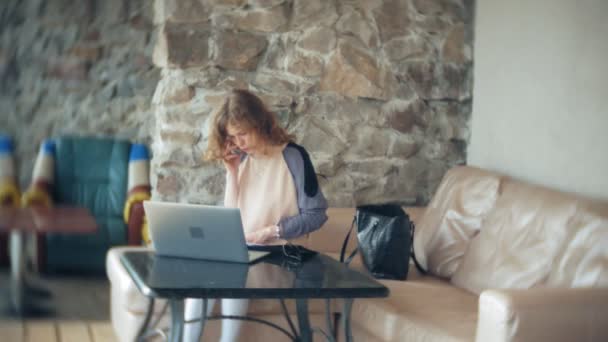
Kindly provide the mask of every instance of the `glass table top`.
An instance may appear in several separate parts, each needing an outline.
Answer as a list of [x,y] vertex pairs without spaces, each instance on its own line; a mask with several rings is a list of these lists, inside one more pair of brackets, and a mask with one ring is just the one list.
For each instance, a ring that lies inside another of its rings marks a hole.
[[149,297],[172,298],[341,298],[386,297],[389,292],[387,288],[369,276],[348,268],[343,264],[323,254],[317,254],[299,263],[288,262],[282,255],[274,253],[252,264],[244,264],[159,256],[151,251],[129,251],[122,254],[121,261],[142,293]]

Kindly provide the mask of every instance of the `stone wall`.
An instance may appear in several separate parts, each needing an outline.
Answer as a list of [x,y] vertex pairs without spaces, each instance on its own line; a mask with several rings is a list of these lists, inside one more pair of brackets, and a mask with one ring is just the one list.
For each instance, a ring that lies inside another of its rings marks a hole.
[[472,0],[155,0],[155,21],[160,34],[154,52],[154,63],[163,70],[153,101],[156,117],[153,133],[153,160],[152,179],[155,198],[200,203],[221,203],[224,184],[224,173],[220,166],[202,161],[200,157],[206,145],[209,121],[212,110],[231,87],[248,88],[261,96],[280,117],[282,122],[310,152],[325,193],[332,206],[351,206],[355,204],[393,201],[405,204],[422,204],[427,203],[447,168],[466,161],[472,93]]
[[155,114],[150,103],[161,73],[152,63],[151,57],[155,41],[153,18],[153,2],[149,0],[1,0],[0,5],[0,131],[10,134],[15,138],[22,186],[26,186],[31,176],[30,171],[40,143],[45,138],[65,134],[79,134],[112,136],[150,143]]
[[427,202],[447,168],[466,161],[472,93],[472,0],[66,0],[3,0],[0,5],[0,131],[15,136],[22,187],[29,182],[31,167],[41,139],[62,134],[80,134],[112,136],[150,143],[153,154],[152,184],[155,198],[202,203],[221,203],[224,183],[223,168],[200,160],[206,144],[210,115],[226,91],[233,87],[247,88],[262,96],[297,140],[310,151],[324,190],[332,206],[391,201],[407,204]]

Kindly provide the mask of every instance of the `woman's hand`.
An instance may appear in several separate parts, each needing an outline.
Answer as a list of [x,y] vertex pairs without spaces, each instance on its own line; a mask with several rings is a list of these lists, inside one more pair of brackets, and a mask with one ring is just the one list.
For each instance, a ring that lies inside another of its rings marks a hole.
[[247,243],[254,244],[263,244],[275,239],[276,237],[276,226],[268,226],[262,229],[246,234],[246,239]]
[[241,155],[232,152],[238,148],[234,143],[228,142],[224,151],[223,160],[224,165],[227,171],[233,175],[236,175],[241,159]]

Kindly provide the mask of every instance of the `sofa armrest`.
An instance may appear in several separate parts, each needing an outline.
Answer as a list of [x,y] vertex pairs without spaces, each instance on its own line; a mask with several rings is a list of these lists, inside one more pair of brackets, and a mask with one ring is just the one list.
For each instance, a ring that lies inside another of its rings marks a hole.
[[[23,193],[22,199],[22,206],[26,208],[35,206],[52,207],[53,203],[50,193],[50,188],[51,186],[42,182],[34,183]],[[34,267],[38,272],[43,273],[46,271],[46,235],[42,232],[37,232],[35,242],[35,255],[32,257],[35,263]]]
[[[0,181],[0,207],[7,208],[17,208],[20,204],[20,193],[18,188],[14,181]],[[0,265],[4,265],[8,264],[9,260],[8,251],[8,232],[0,232]]]
[[144,229],[146,229],[145,220],[145,212],[143,206],[143,200],[149,200],[151,196],[149,187],[139,186],[129,193],[124,209],[124,219],[127,226],[127,243],[130,245],[141,245],[147,235]]
[[139,201],[140,202],[133,203],[130,213],[129,219],[127,223],[127,245],[140,245],[142,242],[144,233],[143,233],[145,225],[144,224],[145,222],[143,202]]
[[23,194],[21,199],[23,207],[30,207],[40,205],[46,207],[50,207],[54,204],[50,193],[50,185],[32,184]]
[[535,288],[524,290],[520,289],[506,290],[487,290],[482,293],[479,300],[479,316],[477,330],[476,341],[600,341],[604,341],[608,333],[608,288],[577,288],[571,289]]

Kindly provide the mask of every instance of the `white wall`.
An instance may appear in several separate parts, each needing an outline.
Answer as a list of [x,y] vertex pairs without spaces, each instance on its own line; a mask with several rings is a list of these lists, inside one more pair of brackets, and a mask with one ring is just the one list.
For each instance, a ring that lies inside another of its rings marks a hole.
[[588,194],[593,197],[608,198],[608,0],[477,0],[474,51],[474,92],[471,141],[468,150],[468,164],[502,172],[518,178],[564,190]]

